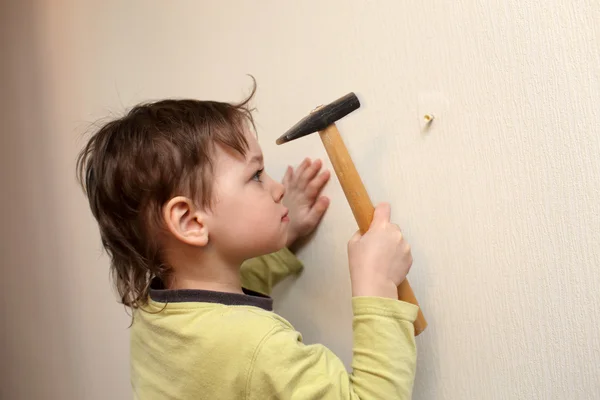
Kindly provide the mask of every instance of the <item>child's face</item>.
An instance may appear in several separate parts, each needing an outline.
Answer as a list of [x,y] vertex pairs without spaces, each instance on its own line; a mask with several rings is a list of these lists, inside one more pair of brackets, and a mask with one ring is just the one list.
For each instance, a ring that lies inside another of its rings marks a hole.
[[245,158],[234,150],[218,146],[215,156],[215,182],[214,191],[215,199],[210,217],[209,232],[209,240],[221,254],[228,258],[242,260],[269,253],[279,250],[286,245],[288,228],[287,208],[281,203],[285,190],[282,184],[273,180],[266,172],[262,172],[264,165],[262,151],[254,134],[246,131],[249,148]]

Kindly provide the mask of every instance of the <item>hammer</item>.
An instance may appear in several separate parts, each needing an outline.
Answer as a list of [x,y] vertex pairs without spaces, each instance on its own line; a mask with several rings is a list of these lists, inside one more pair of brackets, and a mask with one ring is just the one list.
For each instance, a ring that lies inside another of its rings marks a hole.
[[[360,107],[360,102],[356,95],[352,92],[327,105],[319,107],[301,120],[276,140],[276,144],[280,145],[318,131],[339,181],[361,232],[363,235],[369,229],[374,213],[374,207],[337,128],[335,122]],[[407,279],[398,286],[398,299],[418,306],[418,302]],[[415,336],[419,335],[428,326],[419,306],[418,316],[414,322]]]

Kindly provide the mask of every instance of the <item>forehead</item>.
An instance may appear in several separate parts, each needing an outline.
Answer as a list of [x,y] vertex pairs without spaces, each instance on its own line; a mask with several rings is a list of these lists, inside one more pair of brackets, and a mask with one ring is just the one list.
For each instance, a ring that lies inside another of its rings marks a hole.
[[249,164],[254,157],[258,156],[262,156],[262,150],[258,142],[256,134],[249,129],[244,132],[248,145],[248,147],[245,156],[233,149],[229,147],[221,145],[217,145],[215,149],[214,158],[217,174],[219,170],[222,172],[230,168],[236,168],[234,167],[242,168]]
[[246,129],[244,133],[249,146],[247,157],[247,158],[251,158],[254,155],[258,154],[262,154],[262,151],[258,142],[258,139],[256,133],[249,129]]

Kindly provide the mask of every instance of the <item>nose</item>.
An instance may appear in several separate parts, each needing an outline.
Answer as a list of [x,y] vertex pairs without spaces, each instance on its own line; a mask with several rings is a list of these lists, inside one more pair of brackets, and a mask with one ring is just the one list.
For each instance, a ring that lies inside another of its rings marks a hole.
[[272,187],[271,191],[273,196],[273,198],[278,204],[282,200],[285,193],[285,186],[282,184],[274,180],[269,177],[272,183]]

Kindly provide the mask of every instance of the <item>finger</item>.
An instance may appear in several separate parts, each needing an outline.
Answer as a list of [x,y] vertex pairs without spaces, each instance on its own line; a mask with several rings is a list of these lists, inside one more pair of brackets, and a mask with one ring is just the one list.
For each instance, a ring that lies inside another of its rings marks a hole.
[[317,175],[322,166],[322,162],[320,160],[316,160],[307,167],[299,177],[299,187],[303,189],[307,186],[310,181]]
[[378,226],[386,223],[390,221],[391,209],[390,203],[384,202],[378,205],[375,209],[373,219],[371,223],[371,227]]
[[284,175],[282,182],[283,185],[287,187],[289,184],[293,175],[293,171],[291,167],[292,166],[288,166]]
[[330,200],[326,197],[322,195],[315,203],[309,212],[309,220],[316,226],[322,218],[330,204]]
[[306,192],[309,198],[314,198],[321,192],[323,188],[330,178],[331,175],[329,171],[325,171],[319,175],[315,178],[310,181],[306,188]]
[[298,184],[299,179],[308,166],[310,165],[311,161],[309,158],[305,158],[302,162],[297,168],[294,175],[294,183]]

